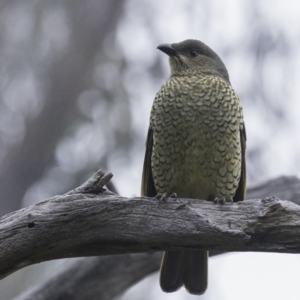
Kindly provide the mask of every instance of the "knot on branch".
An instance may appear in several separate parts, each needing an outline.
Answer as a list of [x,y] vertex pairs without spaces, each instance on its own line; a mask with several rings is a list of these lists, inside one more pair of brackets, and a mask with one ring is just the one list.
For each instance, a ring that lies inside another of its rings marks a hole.
[[261,218],[265,218],[272,217],[277,214],[283,211],[284,209],[284,208],[281,201],[278,198],[274,197],[270,197],[262,199],[261,203],[264,204],[266,204],[266,209],[260,217]]

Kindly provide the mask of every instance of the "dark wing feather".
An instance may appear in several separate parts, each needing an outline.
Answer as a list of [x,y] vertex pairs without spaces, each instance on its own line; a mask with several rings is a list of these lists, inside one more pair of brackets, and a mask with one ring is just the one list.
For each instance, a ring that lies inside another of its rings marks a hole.
[[146,144],[146,149],[144,161],[142,179],[141,194],[142,196],[155,197],[157,193],[154,184],[152,173],[151,164],[151,160],[153,144],[153,131],[150,125],[149,127]]
[[242,159],[241,174],[239,185],[236,192],[235,196],[233,197],[233,201],[235,202],[240,201],[245,199],[246,189],[246,163],[245,159],[246,141],[246,134],[245,125],[243,122],[243,126],[241,130],[240,130],[241,150]]

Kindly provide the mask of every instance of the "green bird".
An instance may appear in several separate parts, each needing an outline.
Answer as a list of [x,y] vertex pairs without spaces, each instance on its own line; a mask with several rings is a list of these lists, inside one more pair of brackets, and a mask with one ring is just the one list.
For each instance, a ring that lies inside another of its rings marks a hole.
[[[155,97],[151,112],[149,129],[147,138],[142,181],[142,195],[152,197],[159,195],[165,197],[175,194],[180,198],[193,198],[218,202],[220,203],[243,200],[245,196],[246,176],[245,151],[246,143],[246,136],[241,103],[238,96],[231,85],[226,67],[217,54],[205,44],[197,40],[186,40],[179,43],[159,45],[157,48],[168,55],[171,71],[171,75],[169,79],[161,88]],[[163,291],[168,292],[174,292],[184,285],[189,293],[199,295],[204,293],[207,287],[208,267],[208,251],[198,250],[166,251],[163,256],[160,273],[160,284]]]

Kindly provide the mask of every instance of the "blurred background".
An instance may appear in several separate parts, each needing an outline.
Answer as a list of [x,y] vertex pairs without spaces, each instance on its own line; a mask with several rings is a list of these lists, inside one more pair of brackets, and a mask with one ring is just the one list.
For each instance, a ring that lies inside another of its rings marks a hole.
[[[280,1],[276,0],[204,0],[200,1],[186,0],[101,0],[44,1],[0,0],[0,216],[55,195],[63,193],[79,185],[101,167],[113,173],[113,180],[122,196],[139,196],[145,142],[152,102],[156,93],[169,76],[168,58],[156,49],[158,44],[178,42],[188,38],[198,39],[206,43],[220,55],[228,69],[232,84],[243,103],[247,135],[247,160],[248,186],[281,175],[300,175],[300,147],[298,139],[300,128],[299,86],[300,72],[300,5],[297,0]],[[298,284],[300,260],[298,255],[250,253],[231,253],[210,259],[209,289],[202,299],[298,299]],[[50,274],[60,262],[48,262],[19,271],[0,282],[0,299],[9,300],[45,276]],[[156,273],[127,291],[121,300],[138,299],[194,299],[183,290],[174,294],[164,294],[160,290]]]

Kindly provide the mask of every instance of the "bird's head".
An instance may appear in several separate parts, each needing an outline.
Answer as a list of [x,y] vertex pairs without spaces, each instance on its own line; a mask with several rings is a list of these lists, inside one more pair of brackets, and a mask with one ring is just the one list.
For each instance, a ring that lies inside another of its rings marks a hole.
[[175,76],[197,74],[208,74],[218,76],[229,82],[229,76],[226,68],[224,64],[218,55],[210,48],[202,42],[197,40],[193,40],[189,39],[179,43],[167,44],[160,44],[157,48],[168,55],[170,59],[171,75]]

